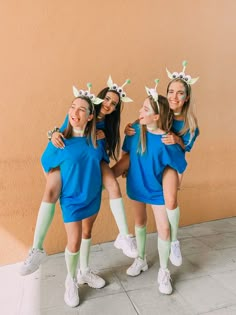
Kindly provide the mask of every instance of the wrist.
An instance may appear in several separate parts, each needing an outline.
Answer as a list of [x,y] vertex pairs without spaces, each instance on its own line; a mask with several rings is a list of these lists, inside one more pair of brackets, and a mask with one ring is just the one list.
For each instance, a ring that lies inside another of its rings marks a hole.
[[58,127],[54,127],[54,129],[53,130],[49,130],[47,133],[48,140],[51,141],[53,133],[58,132],[60,132],[60,129]]

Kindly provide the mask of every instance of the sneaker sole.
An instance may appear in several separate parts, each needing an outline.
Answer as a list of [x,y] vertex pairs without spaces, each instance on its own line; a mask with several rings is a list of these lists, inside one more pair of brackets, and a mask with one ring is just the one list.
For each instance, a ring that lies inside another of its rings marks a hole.
[[172,264],[173,265],[178,267],[182,265],[182,258],[181,261],[178,263],[176,263],[170,254],[169,258]]
[[68,301],[65,295],[64,296],[64,301],[67,306],[72,307],[77,307],[78,306],[80,301],[78,299],[78,304],[77,302],[73,304],[68,303]]
[[48,256],[45,256],[41,261],[39,265],[34,267],[34,268],[29,271],[27,271],[25,272],[20,270],[20,272],[19,272],[21,276],[24,276],[29,275],[35,272],[39,269],[40,265],[41,265],[46,262],[46,261],[48,258]]
[[90,287],[95,289],[99,289],[104,287],[106,284],[105,282],[102,286],[95,286],[87,282],[82,281],[78,281],[78,278],[77,280],[79,285],[82,285],[86,284]]
[[122,247],[120,247],[115,243],[114,242],[114,246],[117,250],[118,249],[122,250],[123,254],[128,257],[130,258],[134,258],[134,259],[138,257],[138,252],[135,254],[129,254],[124,251]]
[[171,294],[173,290],[169,291],[161,291],[159,287],[159,292],[166,295],[170,295]]
[[141,274],[141,272],[144,272],[148,270],[148,265],[144,266],[140,271],[140,273],[133,275],[135,274],[129,274],[126,270],[126,274],[130,276],[135,277]]

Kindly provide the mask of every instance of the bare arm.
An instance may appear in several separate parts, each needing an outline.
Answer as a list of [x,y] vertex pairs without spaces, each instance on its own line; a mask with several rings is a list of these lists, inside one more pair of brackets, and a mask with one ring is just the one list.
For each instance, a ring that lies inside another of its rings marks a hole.
[[128,170],[130,161],[130,157],[128,153],[125,153],[117,163],[111,168],[115,176],[115,177],[119,177],[120,176]]
[[64,139],[64,135],[60,132],[55,132],[52,134],[51,141],[55,147],[63,149],[65,146],[63,139]]
[[135,134],[135,129],[133,128],[132,127],[133,124],[138,122],[138,118],[134,123],[128,123],[126,126],[124,131],[125,135],[131,136]]

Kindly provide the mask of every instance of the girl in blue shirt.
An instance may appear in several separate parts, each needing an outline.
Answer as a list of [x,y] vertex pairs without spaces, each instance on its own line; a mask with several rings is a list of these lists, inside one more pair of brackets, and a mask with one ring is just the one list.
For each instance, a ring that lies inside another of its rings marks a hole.
[[[167,90],[167,97],[170,108],[173,110],[174,116],[173,123],[170,131],[162,137],[162,142],[167,145],[179,144],[185,152],[190,152],[194,144],[196,139],[199,134],[199,130],[197,120],[193,110],[193,106],[191,102],[191,85],[195,83],[199,78],[192,78],[188,75],[185,74],[185,70],[187,63],[185,60],[183,63],[183,70],[179,73],[175,72],[171,74],[167,69],[168,77],[172,80],[168,83]],[[177,234],[179,225],[180,211],[177,199],[177,194],[182,180],[183,174],[177,174],[171,168],[167,167],[163,175],[163,186],[166,208],[171,228],[171,243],[170,260],[174,266],[180,266],[182,263],[182,256],[180,248],[180,244],[177,238]],[[135,131],[129,123],[124,131],[128,135],[133,135]]]
[[108,157],[106,153],[104,140],[96,141],[96,128],[94,116],[94,106],[91,99],[95,96],[88,94],[80,95],[74,99],[68,113],[68,125],[63,134],[66,145],[64,151],[55,147],[49,142],[42,156],[41,161],[44,170],[47,174],[52,170],[58,167],[60,168],[61,184],[60,203],[67,236],[67,243],[65,251],[65,257],[68,275],[66,276],[64,300],[68,306],[74,307],[79,304],[79,295],[76,274],[82,236],[82,220],[96,215],[100,208],[102,187],[102,179],[100,163],[103,159],[108,163]]
[[[133,101],[127,97],[123,89],[124,85],[130,81],[128,80],[120,87],[112,81],[110,76],[107,82],[108,87],[104,88],[97,96],[103,101],[95,106],[96,127],[99,131],[96,137],[105,137],[105,148],[109,157],[116,159],[120,149],[120,118],[122,102],[128,102]],[[29,274],[37,270],[41,262],[38,256],[44,257],[45,253],[43,249],[43,243],[50,225],[53,219],[55,210],[55,204],[59,197],[61,189],[61,177],[59,168],[54,168],[47,176],[47,182],[44,194],[42,207],[40,207],[34,237],[33,247],[30,253],[31,258],[26,260],[21,275]],[[129,234],[125,211],[119,185],[110,168],[108,162],[102,161],[101,165],[103,185],[109,194],[111,209],[119,230],[119,233],[114,244],[117,248],[122,249],[124,254],[133,258],[137,257],[137,250],[135,240]],[[80,268],[78,271],[78,281],[80,284],[87,283],[90,287],[97,288],[102,288],[105,284],[104,279],[93,273],[89,267],[89,257],[91,242],[91,236],[92,228],[97,216],[93,216],[83,220],[83,224],[82,239],[80,255]],[[63,132],[68,124],[68,115],[61,128],[56,128],[51,136],[51,143],[56,147],[65,150],[67,145]],[[41,224],[43,220],[43,229]]]
[[123,157],[113,168],[115,175],[119,177],[128,167],[127,180],[127,193],[132,202],[134,211],[135,223],[135,232],[139,257],[135,259],[133,264],[127,270],[127,274],[131,276],[136,276],[148,269],[145,253],[147,215],[146,214],[146,204],[150,204],[152,207],[158,232],[158,249],[160,261],[160,268],[158,274],[158,283],[160,292],[164,294],[170,294],[172,290],[170,279],[170,273],[167,267],[170,250],[170,232],[169,223],[165,206],[162,178],[166,168],[170,167],[174,172],[183,173],[187,165],[182,148],[177,144],[170,146],[166,146],[162,141],[162,137],[168,133],[172,124],[173,114],[165,97],[157,95],[155,89],[147,89],[149,96],[144,102],[139,115],[139,122],[133,125],[134,132],[133,136],[126,136],[124,142],[122,150],[127,153]]

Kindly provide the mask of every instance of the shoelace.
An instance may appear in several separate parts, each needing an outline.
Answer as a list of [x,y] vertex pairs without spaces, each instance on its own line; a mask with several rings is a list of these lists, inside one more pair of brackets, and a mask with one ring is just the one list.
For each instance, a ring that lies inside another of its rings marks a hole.
[[26,265],[31,262],[33,258],[33,254],[35,253],[35,249],[31,249],[28,256],[24,262],[25,266]]
[[136,243],[135,239],[130,237],[131,236],[127,236],[128,242],[130,243],[130,247],[133,251],[133,249],[136,250]]
[[92,279],[97,279],[98,276],[97,275],[99,271],[94,269],[92,270],[93,269],[89,269],[87,272]]
[[133,264],[133,267],[136,267],[140,265],[141,263],[141,261],[137,258],[136,258]]
[[78,294],[78,289],[79,287],[76,281],[74,279],[73,281],[73,287],[72,284],[69,288],[68,293],[69,297],[73,297]]
[[167,285],[170,280],[171,280],[170,273],[166,271],[165,271],[161,274],[163,275],[161,279],[162,281],[161,282],[166,285]]
[[173,250],[175,255],[175,256],[180,257],[181,256],[180,253],[180,249],[178,244],[174,244]]

